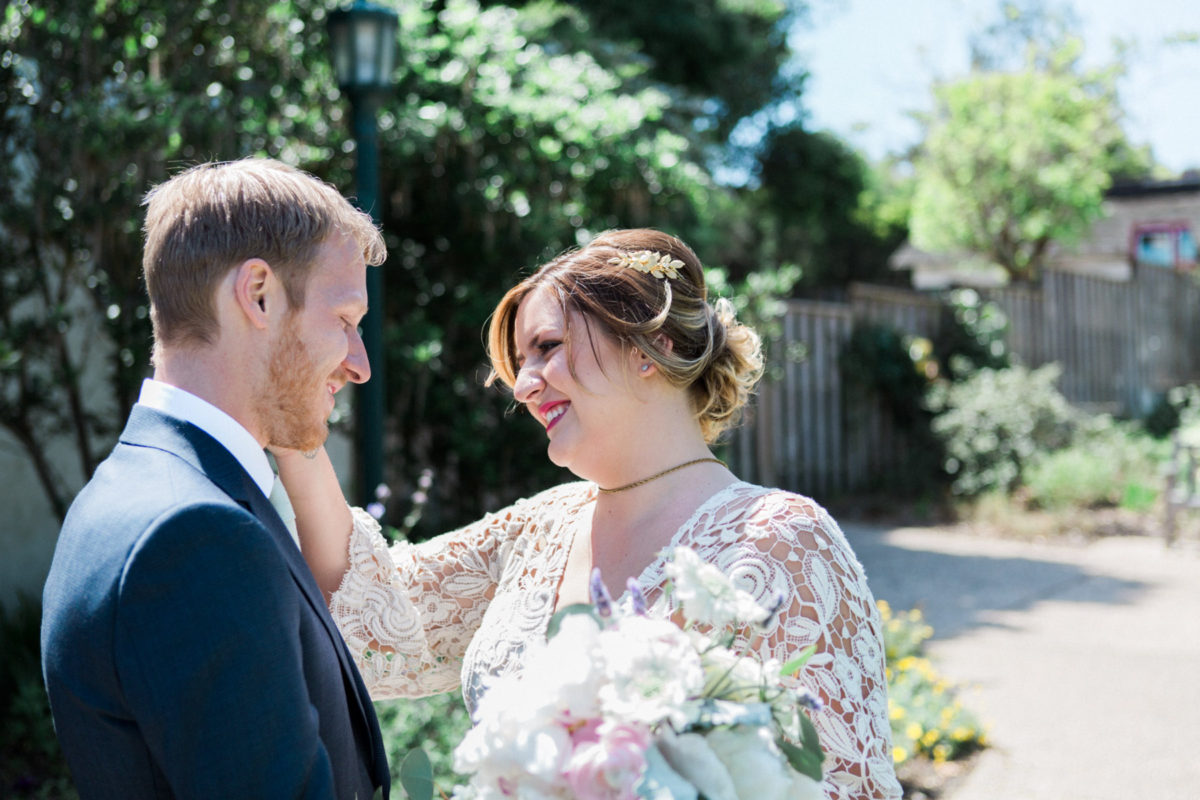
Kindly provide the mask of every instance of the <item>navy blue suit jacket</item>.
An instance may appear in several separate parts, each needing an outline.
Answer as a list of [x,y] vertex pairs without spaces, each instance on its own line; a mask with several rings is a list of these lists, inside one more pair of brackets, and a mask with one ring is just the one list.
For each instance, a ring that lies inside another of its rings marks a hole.
[[371,701],[309,570],[274,508],[235,458],[213,438],[196,427],[144,407],[135,407],[119,442],[72,505],[60,535],[44,592],[41,659],[56,729],[81,798],[370,798],[389,782],[385,753]]

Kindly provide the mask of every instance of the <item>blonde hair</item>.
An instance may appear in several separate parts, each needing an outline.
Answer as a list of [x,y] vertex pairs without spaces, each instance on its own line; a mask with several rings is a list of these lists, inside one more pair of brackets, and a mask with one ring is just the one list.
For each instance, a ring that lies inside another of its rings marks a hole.
[[387,252],[381,234],[368,215],[352,206],[334,187],[294,167],[264,158],[250,158],[231,162],[202,164],[188,169],[149,191],[143,203],[147,208],[143,270],[151,305],[151,319],[157,348],[165,344],[212,343],[218,330],[213,293],[228,271],[249,258],[261,258],[269,264],[282,283],[291,308],[303,308],[307,280],[319,248],[335,231],[348,236],[360,246],[367,264],[381,264]]
[[[760,337],[750,328],[737,322],[731,304],[722,298],[712,305],[708,301],[702,266],[691,248],[674,236],[649,228],[603,232],[582,248],[562,254],[510,289],[494,310],[488,332],[488,352],[492,369],[487,384],[499,380],[512,389],[519,371],[514,333],[517,310],[521,302],[538,287],[550,287],[560,301],[566,326],[571,310],[581,313],[585,321],[596,323],[623,348],[633,347],[645,353],[672,385],[689,390],[694,414],[708,443],[716,440],[723,431],[736,424],[763,371]],[[676,278],[663,279],[611,261],[643,251],[650,251],[683,262]]]

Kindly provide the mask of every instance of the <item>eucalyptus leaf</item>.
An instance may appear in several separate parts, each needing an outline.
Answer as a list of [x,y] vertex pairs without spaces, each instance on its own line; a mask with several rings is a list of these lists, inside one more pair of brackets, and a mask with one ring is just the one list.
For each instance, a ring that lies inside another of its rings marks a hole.
[[820,758],[815,757],[813,753],[805,748],[796,746],[782,739],[778,739],[777,744],[787,759],[790,766],[797,772],[806,776],[816,781],[820,781],[822,774]]
[[805,665],[815,652],[816,646],[811,644],[799,654],[785,663],[781,668],[781,675],[792,675],[796,673]]
[[600,618],[595,609],[591,604],[583,603],[577,603],[566,606],[555,613],[552,617],[547,628],[547,639],[551,639],[558,633],[563,619],[569,616],[580,614],[591,616],[596,621],[598,625],[602,624]]
[[654,800],[699,800],[700,796],[695,787],[681,776],[671,767],[658,749],[657,744],[652,744],[646,753],[647,768],[636,788],[638,797]]
[[407,795],[410,800],[432,800],[434,789],[432,769],[428,756],[421,748],[415,748],[406,754],[400,765],[399,780]]
[[806,713],[799,714],[801,730],[801,744],[798,746],[781,738],[776,740],[778,745],[787,758],[788,762],[796,771],[809,777],[818,782],[822,779],[822,764],[824,760],[824,753],[819,743],[816,730]]

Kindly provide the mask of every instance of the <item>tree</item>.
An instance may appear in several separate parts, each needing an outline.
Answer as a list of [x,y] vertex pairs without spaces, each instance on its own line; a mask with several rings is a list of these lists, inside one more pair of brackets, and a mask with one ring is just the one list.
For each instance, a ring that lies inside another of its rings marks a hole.
[[922,151],[915,164],[916,187],[911,222],[913,244],[928,250],[964,250],[982,255],[1004,268],[1012,280],[1033,280],[1050,243],[1076,241],[1101,214],[1101,204],[1116,164],[1115,155],[1124,143],[1119,110],[1109,81],[1099,76],[1089,78],[1064,71],[1047,73],[1028,71],[1013,73],[980,73],[936,89],[936,108]]
[[[547,2],[481,6],[476,0],[389,0],[401,15],[400,84],[381,110],[382,218],[391,254],[386,269],[385,338],[389,402],[387,452],[397,507],[427,468],[436,478],[426,534],[463,521],[561,475],[545,460],[543,434],[530,423],[505,419],[511,398],[481,387],[484,370],[481,334],[489,311],[512,281],[539,261],[609,226],[652,225],[675,231],[694,244],[709,265],[719,265],[724,213],[738,198],[713,181],[708,161],[724,140],[720,128],[737,120],[741,91],[730,76],[758,74],[783,60],[782,38],[742,34],[740,47],[713,76],[679,85],[623,33],[595,22],[585,7]],[[326,0],[249,0],[233,12],[219,0],[106,0],[82,4],[53,0],[18,0],[7,7],[0,32],[0,141],[4,184],[14,190],[0,208],[0,257],[6,258],[0,296],[0,421],[36,461],[63,431],[77,431],[79,471],[86,476],[110,443],[149,368],[150,328],[139,273],[141,197],[148,187],[191,163],[256,154],[274,156],[314,172],[352,193],[353,145],[330,71],[324,25]],[[766,31],[782,4],[715,2],[702,39],[714,47],[724,30]],[[47,464],[43,485],[60,514],[73,490]],[[99,370],[105,388],[81,404],[83,369]],[[100,330],[77,336],[85,319],[101,319]]]
[[[1003,71],[976,68],[964,79],[943,84],[934,89],[935,107],[928,119],[926,138],[914,163],[915,188],[910,231],[915,246],[932,251],[964,251],[982,256],[1002,267],[1013,280],[1034,280],[1051,242],[1070,243],[1078,239],[1101,213],[1101,202],[1114,174],[1145,171],[1145,156],[1129,146],[1121,127],[1122,112],[1114,85],[1121,66],[1085,71],[1079,67],[1080,40],[1061,36],[1059,26],[1021,22],[1024,18],[1006,4],[1010,19],[1031,37],[1023,70]],[[982,65],[997,64],[997,58],[976,42],[975,61]]]
[[[50,439],[69,434],[81,475],[88,477],[130,408],[149,361],[150,339],[147,304],[140,278],[140,198],[149,185],[165,178],[169,170],[201,160],[267,153],[299,161],[324,155],[306,143],[323,140],[332,95],[325,59],[312,57],[324,43],[317,3],[252,0],[233,13],[217,2],[103,0],[84,4],[54,0],[19,0],[8,5],[0,29],[0,167],[8,195],[0,209],[0,257],[5,265],[0,285],[0,422],[29,455],[54,512],[61,518],[73,490],[46,455]],[[86,385],[103,387],[85,399],[85,374],[99,374]]]
[[891,277],[887,264],[888,255],[902,242],[907,232],[905,215],[891,215],[883,198],[898,196],[895,187],[880,190],[890,177],[885,164],[873,168],[843,142],[827,132],[810,132],[799,122],[769,128],[760,145],[757,157],[759,189],[750,193],[753,207],[760,209],[759,226],[764,229],[759,257],[768,263],[793,262],[802,266],[801,292],[842,292],[850,281],[887,282]]

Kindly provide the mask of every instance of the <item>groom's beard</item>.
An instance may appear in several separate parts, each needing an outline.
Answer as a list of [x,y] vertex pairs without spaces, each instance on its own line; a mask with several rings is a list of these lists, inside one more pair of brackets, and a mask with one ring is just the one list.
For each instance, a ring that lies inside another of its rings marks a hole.
[[319,372],[297,330],[294,322],[289,322],[282,331],[277,344],[269,360],[266,385],[260,395],[260,415],[269,445],[304,451],[314,450],[323,445],[328,436],[328,416],[326,412],[328,394],[327,385],[330,375]]

